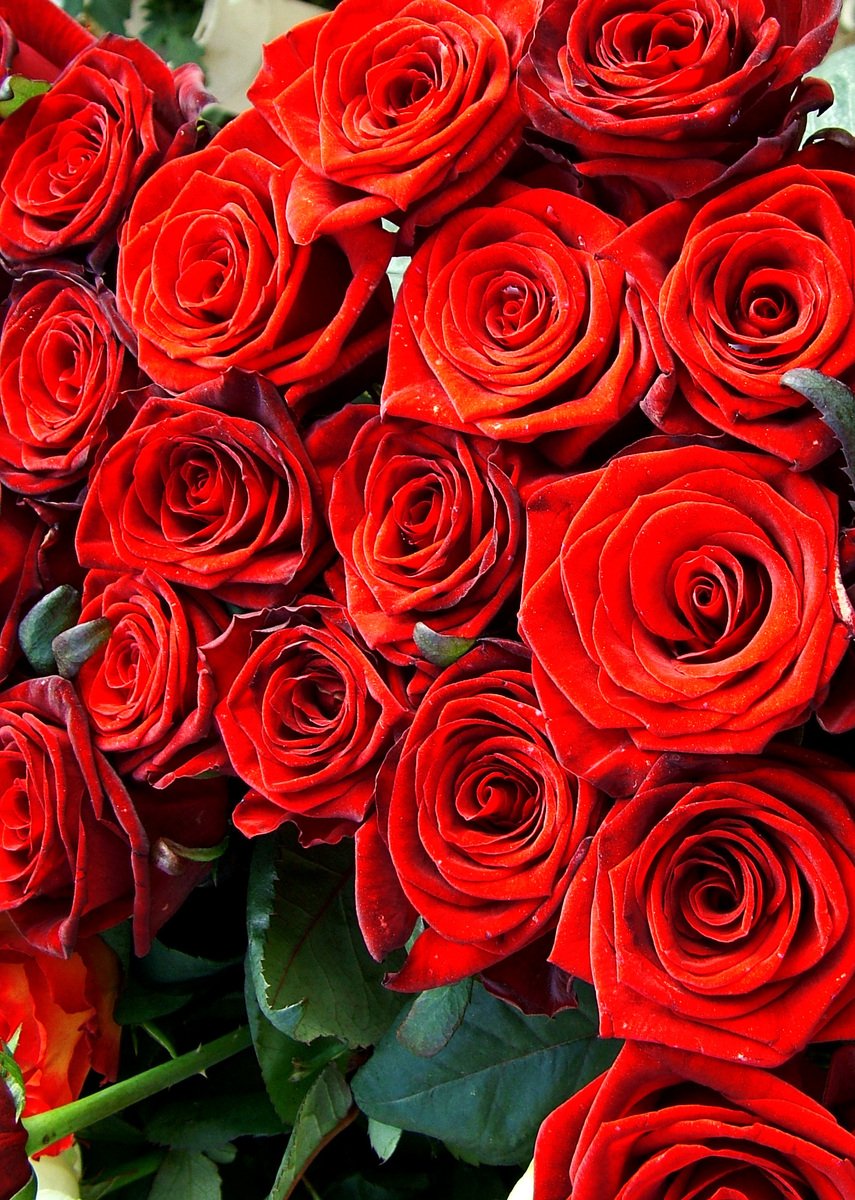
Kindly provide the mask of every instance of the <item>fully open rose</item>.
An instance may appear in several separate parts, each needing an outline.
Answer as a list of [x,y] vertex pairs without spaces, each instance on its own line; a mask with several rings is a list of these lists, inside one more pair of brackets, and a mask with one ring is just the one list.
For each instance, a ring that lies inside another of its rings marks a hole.
[[696,193],[726,172],[760,172],[777,163],[799,140],[807,111],[828,106],[832,93],[825,82],[801,77],[820,62],[831,44],[839,6],[832,0],[815,0],[795,6],[787,0],[753,0],[743,5],[732,0],[706,0],[693,4],[672,0],[641,4],[632,0],[547,0],[539,16],[535,37],[521,67],[521,97],[528,116],[539,132],[573,148],[579,173],[606,178],[621,200],[630,186],[629,208]]
[[631,1042],[624,1047],[612,1068],[551,1114],[541,1126],[535,1151],[534,1200],[602,1200],[620,1197],[635,1200],[819,1200],[848,1200],[855,1192],[855,1139],[819,1103],[769,1072]]
[[599,797],[591,786],[577,780],[558,764],[545,735],[544,720],[532,688],[526,653],[509,643],[483,642],[445,671],[427,691],[400,746],[397,760],[390,758],[378,784],[378,818],[357,835],[357,900],[360,922],[368,946],[378,958],[406,939],[417,913],[426,921],[393,985],[401,990],[419,990],[453,982],[501,962],[552,930],[582,840],[589,835],[599,814]]
[[545,437],[547,453],[564,464],[577,460],[594,439],[616,423],[653,385],[659,372],[636,306],[628,301],[626,272],[618,262],[605,259],[602,253],[624,225],[584,201],[551,188],[507,188],[497,192],[490,206],[473,207],[454,215],[426,240],[406,272],[395,310],[382,400],[384,412],[469,432],[526,443]]
[[595,982],[603,1036],[623,1036],[764,1066],[776,1066],[812,1040],[855,1036],[851,1010],[834,1019],[855,1000],[855,940],[851,915],[855,907],[855,774],[843,765],[811,753],[790,751],[786,756],[686,759],[663,756],[631,800],[607,814],[569,888],[551,957],[566,971]]
[[650,439],[596,471],[547,484],[529,502],[529,532],[520,627],[534,654],[533,674],[554,744],[569,767],[617,792],[631,791],[658,751],[759,753],[776,732],[801,723],[822,699],[848,642],[849,605],[839,577],[837,499],[811,478],[795,475],[769,456],[697,446],[670,447],[662,440]]
[[792,368],[810,368],[849,382],[855,381],[855,339],[852,332],[855,303],[851,266],[855,244],[855,179],[840,172],[790,166],[735,185],[703,204],[677,201],[633,226],[612,249],[618,261],[633,261],[651,335],[674,386],[642,401],[646,412],[659,427],[676,434],[726,432],[791,461],[801,470],[813,466],[832,451],[837,442],[817,411],[780,379]]
[[250,99],[293,148],[304,165],[295,178],[288,204],[288,224],[297,241],[309,241],[323,231],[356,226],[381,215],[407,213],[412,224],[431,225],[493,180],[522,141],[523,120],[517,97],[515,72],[524,39],[535,22],[534,0],[519,0],[512,6],[489,0],[411,0],[344,0],[333,12],[306,23],[266,48],[264,67],[249,92]]

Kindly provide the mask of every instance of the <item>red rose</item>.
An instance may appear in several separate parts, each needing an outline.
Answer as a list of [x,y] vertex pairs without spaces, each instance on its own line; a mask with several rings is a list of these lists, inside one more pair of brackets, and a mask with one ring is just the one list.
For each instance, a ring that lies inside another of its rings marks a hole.
[[[520,457],[481,437],[470,437],[405,421],[380,420],[379,416],[368,420],[352,442],[348,455],[333,479],[329,516],[331,532],[342,561],[348,614],[364,639],[390,660],[403,666],[421,657],[413,641],[413,626],[420,620],[436,631],[468,637],[480,634],[518,587],[521,570],[521,507],[519,494],[523,473]],[[317,431],[328,441],[338,434],[340,420],[336,418]]]
[[809,477],[794,474],[770,456],[690,445],[673,449],[651,438],[598,470],[546,485],[531,499],[520,628],[533,653],[534,678],[557,752],[570,768],[616,791],[632,791],[657,752],[758,753],[777,732],[801,724],[823,698],[848,642],[849,605],[839,577],[837,499]]
[[85,282],[80,275],[71,270],[66,273],[30,273],[12,288],[0,336],[0,479],[15,491],[38,496],[84,479],[95,451],[106,436],[108,415],[116,408],[124,389],[136,382],[137,374],[116,334],[110,312],[113,297]]
[[106,453],[93,477],[82,509],[77,536],[78,557],[83,565],[117,571],[153,569],[169,581],[208,590],[224,601],[251,608],[291,596],[316,574],[326,554],[326,533],[319,510],[320,484],[287,410],[275,388],[263,379],[233,371],[178,398],[151,397],[142,407],[130,428]]
[[[567,892],[552,957],[565,971],[595,983],[603,1036],[627,1037],[768,1067],[782,1063],[809,1042],[824,1038],[829,1021],[855,999],[855,934],[850,917],[855,907],[855,772],[818,755],[790,753],[787,758],[660,759],[633,798],[607,814]],[[855,1036],[851,1015],[830,1031],[833,1038]]]
[[226,634],[203,651],[219,696],[215,718],[234,770],[252,789],[237,805],[233,822],[248,837],[270,832],[287,820],[299,826],[303,843],[332,842],[356,831],[373,800],[375,776],[386,751],[409,715],[371,658],[355,638],[344,608],[327,600],[307,597],[298,606],[236,617]]
[[231,123],[201,152],[166,164],[140,189],[121,235],[117,293],[120,311],[139,337],[139,363],[151,378],[173,392],[190,388],[234,366],[257,372],[286,387],[290,400],[337,377],[386,344],[388,284],[384,276],[392,248],[391,236],[375,224],[321,240],[310,248],[295,246],[284,224],[284,212],[299,160],[256,114],[249,111]]
[[199,671],[198,647],[218,636],[228,626],[228,610],[206,594],[174,588],[154,572],[119,576],[95,570],[85,577],[80,623],[106,618],[112,630],[108,639],[81,667],[74,681],[93,728],[95,746],[117,756],[121,772],[163,786],[178,777],[195,775],[224,765],[224,754],[215,737],[213,718],[214,693],[207,675]]
[[672,434],[727,432],[793,462],[798,469],[811,468],[838,444],[814,408],[780,379],[791,368],[812,368],[852,383],[855,379],[855,297],[852,270],[855,241],[855,181],[843,173],[787,167],[738,184],[702,205],[676,201],[635,225],[611,248],[618,261],[634,262],[652,338],[666,341],[661,353],[675,388],[649,397],[641,405],[656,424]]
[[27,1132],[21,1123],[16,1110],[16,1102],[8,1085],[5,1080],[0,1080],[0,1200],[15,1200],[21,1190],[28,1185],[33,1177],[26,1150]]
[[76,56],[44,95],[33,98],[0,124],[0,252],[10,262],[21,263],[77,247],[92,247],[102,241],[104,255],[112,250],[113,234],[142,180],[169,154],[192,148],[197,103],[185,115],[178,103],[175,78],[158,55],[140,42],[109,35]]
[[127,792],[105,758],[93,747],[87,717],[69,682],[54,676],[22,683],[0,694],[0,819],[4,832],[0,855],[0,911],[6,911],[33,948],[68,957],[79,937],[102,930],[124,919],[133,910],[138,947],[142,953],[147,942],[149,893],[148,838]]
[[550,188],[509,190],[497,204],[457,212],[425,241],[406,271],[396,305],[383,392],[383,411],[469,432],[526,442],[548,434],[548,454],[562,463],[575,461],[595,438],[617,422],[652,386],[657,368],[640,320],[627,303],[627,279],[622,267],[603,258],[603,251],[624,225],[583,201]]
[[0,516],[3,532],[3,552],[0,556],[0,683],[4,680],[20,651],[18,639],[18,622],[23,609],[29,601],[35,600],[41,588],[38,560],[39,550],[48,534],[48,528],[39,520],[31,509],[15,502],[15,497],[7,491],[0,490]]
[[628,1042],[610,1069],[547,1117],[540,1129],[535,1150],[534,1200],[608,1200],[619,1196],[634,1200],[748,1200],[791,1200],[848,1200],[855,1192],[855,1137],[842,1128],[827,1110],[796,1088],[768,1072],[662,1048]]
[[288,225],[297,241],[306,243],[325,231],[352,227],[391,213],[408,213],[408,226],[433,224],[491,182],[521,143],[523,120],[516,92],[515,72],[524,39],[534,24],[536,4],[522,0],[511,9],[493,0],[410,0],[345,0],[333,11],[266,47],[264,68],[248,93],[253,104],[292,147],[305,166],[296,174],[288,202]]
[[[119,984],[119,965],[115,955],[98,936],[81,940],[75,953],[65,960],[34,951],[4,920],[0,925],[0,989],[4,1001],[0,1026],[0,1038],[9,1043],[17,1033],[14,1058],[22,1070],[26,1092],[25,1117],[69,1103],[79,1096],[91,1068],[107,1079],[115,1079],[118,1067],[120,1030],[112,1015]],[[71,1142],[70,1138],[51,1147],[55,1153]]]
[[52,81],[63,67],[79,52],[90,46],[95,40],[92,34],[67,14],[52,0],[29,0],[24,4],[19,0],[4,0],[0,5],[0,75],[15,74],[31,79]]
[[692,4],[671,0],[652,4],[626,0],[546,0],[531,45],[520,67],[521,102],[538,132],[573,147],[578,172],[595,178],[604,177],[620,191],[634,183],[647,203],[694,194],[718,178],[736,171],[759,173],[777,163],[799,141],[807,112],[830,105],[832,92],[825,82],[801,77],[822,60],[831,45],[840,6],[833,0],[811,0],[794,6],[789,0],[755,0],[741,5],[729,0],[707,0]]
[[425,694],[409,728],[378,781],[378,817],[357,834],[357,911],[367,946],[378,959],[405,940],[418,913],[426,923],[391,985],[401,990],[420,990],[454,982],[505,960],[552,930],[583,839],[591,833],[600,802],[592,786],[578,781],[558,764],[546,736],[544,719],[532,687],[527,654],[512,643],[482,642],[439,676]]

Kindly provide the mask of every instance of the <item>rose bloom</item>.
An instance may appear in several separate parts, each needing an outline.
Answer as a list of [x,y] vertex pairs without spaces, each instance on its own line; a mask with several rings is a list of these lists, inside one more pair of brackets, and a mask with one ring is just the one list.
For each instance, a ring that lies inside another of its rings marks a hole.
[[[481,437],[470,437],[408,421],[382,420],[366,405],[367,422],[348,446],[347,457],[333,477],[327,517],[342,564],[330,571],[332,590],[343,593],[351,619],[367,643],[399,666],[421,658],[413,640],[413,626],[420,620],[438,632],[468,637],[480,634],[518,588],[521,574],[522,518],[520,488],[526,486],[528,473],[519,455]],[[337,441],[342,419],[336,416],[317,432],[326,441]]]
[[510,9],[494,0],[410,0],[344,0],[334,10],[296,28],[265,48],[264,66],[248,94],[253,104],[292,147],[304,165],[297,173],[288,198],[288,224],[297,242],[307,242],[329,230],[353,227],[387,214],[408,214],[407,226],[433,224],[480,190],[498,174],[522,141],[523,120],[517,96],[515,74],[523,42],[534,23],[536,7],[532,0],[521,0]]
[[611,1200],[620,1196],[637,1200],[744,1200],[848,1200],[855,1192],[855,1139],[818,1102],[768,1071],[638,1043],[627,1043],[611,1068],[547,1117],[538,1133],[534,1165],[534,1200]]
[[412,946],[402,969],[387,982],[397,990],[414,991],[449,984],[499,964],[553,930],[561,900],[574,870],[577,851],[599,816],[600,798],[590,785],[578,781],[557,763],[532,686],[527,652],[510,642],[484,641],[444,671],[426,692],[407,731],[378,779],[377,814],[356,836],[357,912],[368,949],[378,960],[408,937],[417,913],[427,924]]
[[12,287],[0,334],[0,480],[16,491],[29,495],[41,495],[85,479],[93,454],[107,434],[109,416],[117,407],[125,389],[137,382],[137,372],[115,332],[111,295],[85,281],[82,274],[72,268],[62,272],[31,272]]
[[215,734],[213,719],[214,694],[208,676],[199,670],[198,647],[218,636],[228,626],[228,610],[206,593],[174,587],[154,572],[144,570],[140,575],[90,571],[85,578],[79,623],[106,619],[111,629],[109,638],[83,664],[75,678],[75,686],[93,726],[95,746],[116,757],[122,773],[163,787],[177,777],[191,776],[223,766],[226,760]]
[[320,484],[284,402],[273,387],[263,379],[234,371],[175,398],[150,397],[126,433],[108,449],[90,483],[77,530],[77,550],[81,565],[119,571],[152,569],[170,582],[204,589],[226,602],[253,609],[294,594],[321,569],[326,553],[326,534],[320,511]]
[[[79,1096],[91,1068],[107,1079],[117,1077],[120,1031],[112,1016],[119,985],[119,963],[114,953],[97,937],[80,940],[77,951],[65,960],[34,951],[4,917],[0,921],[0,988],[4,1002],[0,1027],[0,1038],[9,1043],[17,1035],[15,1058],[23,1073],[26,1092],[25,1117],[72,1102]],[[70,1139],[64,1139],[51,1148],[53,1154],[70,1143]]]
[[600,1034],[657,1043],[765,1067],[777,1066],[811,1041],[855,1036],[851,1010],[855,996],[855,934],[850,916],[855,908],[855,773],[844,765],[807,752],[781,751],[779,757],[661,758],[631,800],[607,813],[568,889],[551,959],[568,972],[594,982],[601,1019]]
[[165,164],[137,194],[121,236],[117,290],[119,309],[138,337],[139,364],[154,381],[177,393],[235,367],[256,371],[285,387],[292,402],[305,392],[323,386],[386,345],[390,299],[385,272],[392,249],[392,238],[376,223],[321,240],[309,248],[296,246],[285,227],[284,213],[299,161],[257,114],[249,111],[225,127],[203,151]]
[[18,0],[4,0],[0,5],[0,76],[16,74],[31,79],[52,81],[66,64],[79,52],[90,46],[95,40],[92,34],[67,14],[52,0],[28,0],[25,4]]
[[236,616],[224,636],[204,649],[203,658],[212,675],[218,697],[216,720],[233,769],[252,788],[236,806],[233,823],[248,837],[269,833],[289,820],[297,825],[304,845],[336,841],[355,832],[373,801],[375,777],[386,751],[409,718],[408,710],[355,634],[344,607],[323,598],[305,597],[294,607]]
[[192,86],[187,72],[179,94],[177,79],[158,55],[140,42],[107,35],[73,59],[46,93],[31,99],[0,124],[0,253],[15,265],[81,247],[111,252],[115,229],[143,179],[167,156],[192,148],[196,116],[207,94]]
[[147,943],[149,889],[148,836],[124,786],[103,755],[93,747],[87,717],[69,681],[53,676],[22,683],[0,694],[0,822],[5,833],[0,851],[0,911],[9,913],[17,929],[34,948],[67,958],[80,937],[100,931],[126,918],[133,909],[138,950],[142,954]]
[[656,424],[674,434],[726,432],[791,461],[799,469],[811,468],[838,444],[816,410],[780,380],[792,368],[811,368],[852,383],[855,379],[855,296],[851,271],[855,247],[855,181],[844,173],[790,166],[735,185],[705,203],[674,202],[637,224],[612,248],[619,261],[633,261],[652,340],[666,343],[656,349],[673,380],[674,388],[649,397],[641,405]]
[[28,602],[35,600],[42,589],[38,561],[39,551],[48,533],[48,529],[30,508],[17,503],[13,494],[0,488],[0,518],[3,530],[3,553],[0,557],[0,683],[5,679],[11,667],[19,656],[18,625],[21,614]]
[[449,218],[419,248],[406,272],[396,304],[382,402],[384,412],[464,431],[527,442],[546,436],[546,453],[563,464],[577,460],[592,441],[624,416],[655,383],[657,368],[643,324],[628,300],[624,267],[603,257],[603,252],[624,225],[583,200],[549,188],[526,189],[505,187],[491,206],[466,209]]
[[19,1120],[16,1110],[16,1101],[9,1086],[5,1080],[0,1080],[0,1200],[14,1200],[18,1194],[31,1180],[32,1174],[26,1150],[27,1132]]
[[520,629],[533,652],[533,675],[554,744],[566,765],[617,794],[632,791],[658,752],[759,753],[776,733],[802,723],[823,698],[848,642],[850,607],[839,576],[837,498],[809,477],[793,474],[771,456],[692,445],[673,448],[656,438],[641,442],[600,469],[548,484],[531,498]]
[[521,101],[530,120],[539,133],[572,147],[576,170],[587,177],[604,178],[618,203],[638,215],[638,209],[699,192],[715,180],[735,172],[759,174],[778,163],[799,141],[808,111],[828,107],[833,96],[826,82],[801,77],[822,61],[831,44],[840,7],[835,0],[812,0],[796,5],[787,0],[755,0],[750,4],[711,0],[690,4],[675,0],[639,4],[634,0],[545,0],[532,42],[520,66]]

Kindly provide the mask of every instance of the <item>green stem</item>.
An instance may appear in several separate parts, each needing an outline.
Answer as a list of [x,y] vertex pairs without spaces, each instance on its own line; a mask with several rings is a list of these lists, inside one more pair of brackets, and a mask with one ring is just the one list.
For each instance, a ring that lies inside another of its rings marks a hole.
[[127,1107],[197,1074],[247,1048],[252,1043],[248,1027],[241,1028],[174,1059],[63,1106],[24,1119],[23,1123],[28,1132],[27,1153],[32,1155],[66,1136],[115,1114]]

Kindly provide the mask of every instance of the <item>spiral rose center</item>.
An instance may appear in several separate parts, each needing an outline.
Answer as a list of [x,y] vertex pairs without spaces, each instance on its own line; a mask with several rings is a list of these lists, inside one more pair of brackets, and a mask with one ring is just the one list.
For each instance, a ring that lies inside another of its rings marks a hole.
[[756,570],[747,570],[737,556],[717,547],[715,553],[704,551],[688,553],[676,562],[673,577],[673,592],[677,608],[691,634],[679,650],[678,656],[684,658],[706,657],[709,652],[721,653],[734,650],[751,636],[762,618],[766,605],[766,586],[764,574]]

